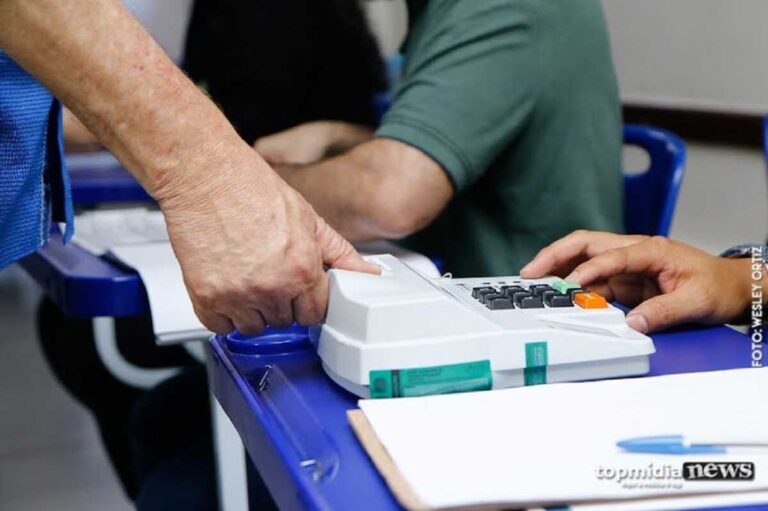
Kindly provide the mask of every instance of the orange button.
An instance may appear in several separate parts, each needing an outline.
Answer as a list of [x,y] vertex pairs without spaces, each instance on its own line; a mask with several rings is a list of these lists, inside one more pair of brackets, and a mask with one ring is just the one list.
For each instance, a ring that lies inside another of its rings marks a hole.
[[607,308],[607,303],[605,297],[593,292],[584,292],[580,293],[576,293],[573,298],[575,303],[581,307],[587,309]]

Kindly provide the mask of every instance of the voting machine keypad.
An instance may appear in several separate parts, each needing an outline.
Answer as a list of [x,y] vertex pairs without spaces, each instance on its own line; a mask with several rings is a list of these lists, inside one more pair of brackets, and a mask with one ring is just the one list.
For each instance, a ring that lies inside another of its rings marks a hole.
[[330,287],[328,311],[325,323],[311,334],[326,372],[339,385],[361,397],[371,397],[369,386],[376,383],[375,374],[383,372],[400,381],[410,380],[411,370],[426,370],[440,378],[457,373],[473,382],[477,380],[475,373],[464,371],[475,364],[482,364],[486,373],[490,372],[492,389],[542,383],[589,380],[643,374],[650,370],[649,355],[654,352],[652,339],[629,328],[623,310],[609,304],[603,296],[552,275],[530,280],[516,275],[485,277],[454,278],[449,275],[436,278],[424,276],[391,255],[381,254],[369,258],[382,268],[381,276],[336,269],[329,270]]
[[584,289],[577,284],[562,280],[558,280],[549,284],[544,284],[517,282],[510,284],[499,282],[494,284],[487,282],[472,288],[471,293],[472,297],[491,310],[557,308],[563,308],[576,306],[586,309],[598,309],[608,307],[605,298],[598,294]]

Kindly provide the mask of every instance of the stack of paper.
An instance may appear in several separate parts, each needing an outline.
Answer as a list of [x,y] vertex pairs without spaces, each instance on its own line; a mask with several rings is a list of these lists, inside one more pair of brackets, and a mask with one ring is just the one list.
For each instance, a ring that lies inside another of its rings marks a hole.
[[[768,444],[768,371],[757,369],[739,370],[573,384],[555,384],[485,392],[401,399],[360,401],[360,411],[350,412],[350,422],[402,505],[410,509],[515,508],[568,504],[579,510],[679,509],[715,505],[723,502],[768,503],[768,448],[743,448],[739,453],[687,455],[640,454],[624,452],[615,445],[620,440],[644,436],[681,434],[691,438],[707,438],[724,442]],[[754,481],[683,480],[682,463],[691,461],[731,461],[755,463]],[[748,492],[743,494],[721,495],[725,492]]]
[[147,292],[155,335],[159,344],[165,344],[205,339],[212,335],[200,322],[196,316],[184,285],[181,270],[171,247],[164,219],[160,211],[140,207],[127,209],[91,211],[78,216],[76,220],[76,234],[73,241],[97,255],[107,254],[111,257],[136,270],[140,275]]
[[161,242],[168,242],[169,238],[162,213],[157,210],[142,208],[107,210],[90,211],[77,216],[76,223],[76,230],[73,241],[95,254],[100,255],[107,253],[112,247]]
[[153,326],[158,344],[168,344],[207,339],[212,335],[202,324],[195,314],[183,280],[182,272],[169,241],[164,242],[123,245],[110,247],[110,254],[125,264],[137,270],[143,281],[149,301]]

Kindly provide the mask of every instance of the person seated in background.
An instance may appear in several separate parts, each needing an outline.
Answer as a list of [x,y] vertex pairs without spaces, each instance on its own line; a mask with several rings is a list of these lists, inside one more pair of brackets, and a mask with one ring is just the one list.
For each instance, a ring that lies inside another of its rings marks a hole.
[[373,126],[377,120],[373,96],[387,87],[382,58],[358,1],[352,0],[196,0],[188,28],[183,67],[190,77],[209,93],[244,140],[252,144],[257,138],[309,121],[327,119]]
[[[320,119],[352,123],[368,127],[374,126],[377,114],[373,99],[374,94],[385,90],[386,82],[381,56],[359,6],[347,0],[195,0],[187,31],[182,67],[191,79],[210,95],[245,141],[252,144],[257,138],[284,130],[297,124]],[[66,152],[86,152],[100,149],[100,141],[66,108],[63,116]]]
[[410,28],[404,48],[404,73],[391,106],[377,130],[339,122],[313,122],[256,141],[255,149],[277,168],[286,181],[303,194],[324,219],[350,240],[401,239],[408,248],[444,260],[446,270],[457,276],[514,274],[543,246],[579,227],[621,232],[623,184],[620,156],[621,122],[616,81],[601,4],[596,0],[573,2],[544,2],[409,0]]
[[[547,275],[557,275],[589,288],[612,300],[634,307],[627,316],[628,325],[642,333],[655,332],[675,325],[694,322],[709,324],[734,323],[747,320],[754,303],[768,303],[768,247],[755,247],[756,256],[753,261],[751,247],[735,248],[726,252],[723,257],[716,257],[684,243],[657,236],[621,235],[603,232],[577,231],[542,249],[521,271],[523,278],[537,278]],[[765,322],[765,315],[761,315],[759,323]]]

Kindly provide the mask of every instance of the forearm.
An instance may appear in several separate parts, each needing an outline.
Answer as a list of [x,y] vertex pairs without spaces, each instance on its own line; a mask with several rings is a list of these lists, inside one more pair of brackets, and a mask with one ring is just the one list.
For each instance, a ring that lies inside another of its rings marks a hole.
[[366,126],[337,121],[327,121],[327,135],[329,142],[328,155],[331,156],[340,154],[358,145],[371,140],[374,136],[373,130]]
[[66,104],[139,180],[152,195],[161,200],[177,193],[181,182],[195,182],[194,173],[204,172],[206,160],[245,147],[221,113],[178,69],[119,2],[100,0],[85,2],[74,0],[0,0],[0,46]]
[[378,138],[359,145],[342,155],[316,164],[278,169],[279,173],[310,202],[318,213],[344,236],[353,241],[402,238],[426,226],[434,220],[453,195],[453,188],[446,174],[438,164],[419,150],[398,141]]
[[314,164],[297,166],[288,165],[277,168],[278,173],[294,188],[300,192],[310,203],[318,214],[322,217],[344,237],[353,242],[357,242],[377,239],[401,237],[401,233],[395,232],[379,222],[375,213],[376,192],[380,184],[375,172],[365,168],[343,155]]

